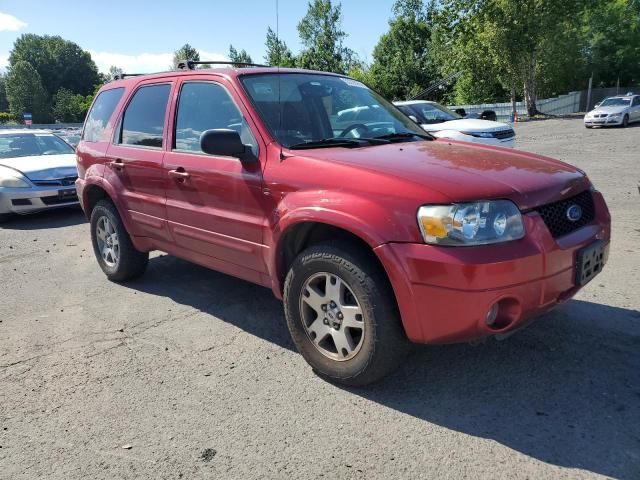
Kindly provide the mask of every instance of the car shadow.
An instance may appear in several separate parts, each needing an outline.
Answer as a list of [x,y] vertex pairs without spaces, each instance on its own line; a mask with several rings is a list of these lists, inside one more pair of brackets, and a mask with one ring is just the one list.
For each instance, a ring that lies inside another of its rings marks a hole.
[[[400,370],[382,382],[365,388],[340,388],[350,393],[427,422],[472,436],[490,439],[537,460],[562,467],[581,469],[621,479],[640,479],[640,315],[639,311],[573,300],[502,342],[490,340],[481,345],[417,346],[413,355]],[[178,303],[206,312],[276,345],[293,350],[282,311],[282,305],[269,290],[170,256],[151,258],[148,274],[126,286],[152,294],[170,297]]]
[[25,215],[14,215],[8,222],[0,224],[0,229],[11,230],[38,230],[67,227],[86,223],[87,221],[80,207],[66,207]]
[[271,290],[216,271],[199,266],[169,255],[163,255],[150,259],[147,271],[141,278],[123,285],[146,293],[170,298],[178,304],[187,305],[214,316],[247,332],[284,348],[295,351],[294,345],[290,338],[283,312],[282,303],[275,298]]

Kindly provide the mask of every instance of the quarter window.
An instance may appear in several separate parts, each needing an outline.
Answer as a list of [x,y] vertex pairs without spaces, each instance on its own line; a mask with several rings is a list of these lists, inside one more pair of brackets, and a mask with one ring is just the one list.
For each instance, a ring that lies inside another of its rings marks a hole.
[[200,145],[200,137],[203,132],[210,129],[232,129],[238,132],[244,144],[250,146],[254,154],[257,155],[257,142],[241,112],[235,104],[227,91],[220,84],[200,82],[184,83],[181,90],[176,121],[175,150],[193,152],[202,152]]
[[120,143],[130,145],[161,148],[163,143],[165,116],[171,85],[167,84],[143,86],[135,93],[124,114],[122,122]]
[[95,142],[104,141],[103,136],[105,130],[108,122],[112,115],[124,92],[124,88],[113,88],[115,89],[105,90],[100,93],[96,99],[87,117],[84,128],[83,135],[83,140],[87,142]]

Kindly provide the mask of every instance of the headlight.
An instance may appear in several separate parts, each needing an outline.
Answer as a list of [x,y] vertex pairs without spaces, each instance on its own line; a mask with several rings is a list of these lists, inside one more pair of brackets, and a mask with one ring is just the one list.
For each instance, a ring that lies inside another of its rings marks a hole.
[[30,186],[28,182],[22,176],[18,171],[8,168],[0,166],[0,187],[9,188],[29,188]]
[[471,136],[479,138],[493,138],[494,134],[490,132],[460,132],[466,135]]
[[458,246],[480,245],[505,242],[522,238],[524,234],[524,228],[521,215],[515,204],[506,200],[497,200],[449,205],[425,206],[420,207],[417,217],[419,226],[425,242],[431,244]]

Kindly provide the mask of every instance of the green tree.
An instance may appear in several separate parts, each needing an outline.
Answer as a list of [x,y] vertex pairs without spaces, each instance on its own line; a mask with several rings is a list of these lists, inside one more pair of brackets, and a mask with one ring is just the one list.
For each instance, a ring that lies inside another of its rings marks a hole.
[[76,44],[58,36],[23,34],[15,42],[9,57],[9,64],[10,68],[20,61],[25,61],[31,64],[38,74],[42,85],[50,98],[61,88],[65,88],[75,93],[87,95],[93,91],[94,86],[101,81],[97,68],[90,55]]
[[195,61],[199,61],[201,60],[199,52],[193,47],[187,43],[174,52],[173,59],[173,64],[171,68],[174,71],[177,67],[177,62],[187,60]]
[[9,110],[9,106],[8,101],[6,95],[6,76],[4,75],[0,75],[0,112],[5,112]]
[[108,72],[105,76],[106,83],[112,81],[116,79],[116,77],[121,77],[124,73],[123,69],[118,67],[114,65],[111,65]]
[[71,123],[78,123],[83,121],[90,105],[87,101],[87,97],[91,98],[91,96],[86,96],[75,94],[68,90],[63,88],[58,91],[54,97],[52,112],[55,120],[60,122]]
[[345,74],[356,61],[355,53],[344,45],[344,40],[347,35],[341,28],[341,4],[334,6],[330,0],[314,0],[309,3],[307,13],[297,26],[303,48],[298,57],[298,65],[304,68]]
[[586,68],[587,77],[593,72],[596,85],[614,86],[619,79],[621,86],[640,85],[640,1],[626,0],[593,0],[588,2],[582,16],[583,23],[582,32],[584,39],[585,50],[589,55]]
[[427,8],[421,0],[400,0],[393,5],[394,16],[389,23],[389,31],[382,35],[373,52],[373,63],[371,67],[371,75],[374,88],[378,89],[385,97],[395,99],[406,99],[417,94],[434,81],[435,77],[434,69],[430,55],[430,42],[431,32]]
[[17,61],[11,65],[6,78],[6,90],[10,111],[16,120],[21,121],[25,112],[32,114],[34,123],[46,123],[52,120],[49,112],[48,95],[41,82],[40,76],[35,68],[29,63],[25,61]]
[[274,31],[269,27],[267,31],[265,46],[266,46],[266,54],[264,58],[267,64],[271,66],[279,66],[292,68],[296,66],[296,59],[295,57],[284,41],[280,40]]
[[237,50],[230,44],[228,56],[231,62],[234,66],[238,66],[238,64],[245,63],[253,63],[251,56],[243,49],[240,51]]

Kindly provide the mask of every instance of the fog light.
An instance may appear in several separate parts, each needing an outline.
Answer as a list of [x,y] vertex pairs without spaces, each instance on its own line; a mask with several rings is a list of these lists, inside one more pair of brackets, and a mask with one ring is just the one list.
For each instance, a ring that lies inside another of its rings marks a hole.
[[495,322],[498,314],[499,307],[498,303],[495,303],[490,309],[487,314],[486,320],[486,324],[491,327]]

